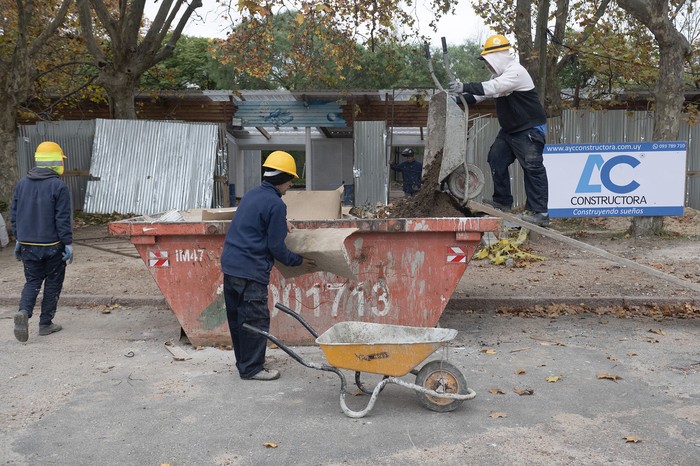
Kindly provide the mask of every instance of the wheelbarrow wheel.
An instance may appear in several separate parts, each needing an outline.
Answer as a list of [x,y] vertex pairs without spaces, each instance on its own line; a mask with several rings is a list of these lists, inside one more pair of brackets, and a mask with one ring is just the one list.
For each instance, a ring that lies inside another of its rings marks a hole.
[[[452,364],[445,361],[436,360],[428,363],[420,369],[416,378],[416,384],[424,388],[440,393],[462,394],[463,395],[469,392],[465,378],[459,369]],[[454,410],[460,406],[464,400],[457,400],[446,398],[440,398],[417,392],[419,402],[425,407],[436,412],[449,412]]]

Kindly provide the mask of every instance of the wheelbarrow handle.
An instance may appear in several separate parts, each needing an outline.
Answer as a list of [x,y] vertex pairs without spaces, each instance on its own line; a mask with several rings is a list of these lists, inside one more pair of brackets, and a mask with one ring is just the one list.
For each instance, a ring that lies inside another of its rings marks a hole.
[[310,324],[304,320],[301,316],[289,308],[280,303],[276,303],[274,307],[294,318],[302,324],[315,338],[319,338],[319,334],[312,328]]
[[304,366],[310,368],[329,372],[333,372],[338,375],[341,381],[341,395],[344,395],[347,385],[346,379],[340,370],[336,367],[325,364],[319,364],[312,361],[307,361],[279,339],[268,332],[250,325],[251,324],[244,323],[241,327],[245,330],[263,336],[271,341],[291,357]]

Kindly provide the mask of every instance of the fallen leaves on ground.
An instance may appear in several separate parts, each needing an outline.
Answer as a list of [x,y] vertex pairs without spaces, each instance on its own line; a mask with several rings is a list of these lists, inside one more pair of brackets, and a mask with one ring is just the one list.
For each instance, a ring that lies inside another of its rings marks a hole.
[[514,388],[513,391],[520,396],[527,396],[532,395],[534,394],[534,390],[531,388],[520,389]]
[[625,441],[625,443],[637,443],[641,442],[641,440],[635,436],[628,436],[623,438]]
[[505,394],[505,392],[503,389],[496,387],[490,387],[488,391],[492,394]]
[[548,383],[554,383],[558,382],[561,378],[561,376],[550,376],[545,379]]
[[474,259],[478,260],[489,259],[490,262],[496,265],[505,265],[510,259],[514,267],[522,268],[529,267],[530,262],[546,260],[544,257],[537,256],[527,251],[523,244],[527,238],[528,230],[524,228],[519,228],[516,235],[509,234],[507,237],[503,237],[496,242],[488,246],[484,247],[474,255]]
[[276,448],[279,446],[275,443],[271,442],[267,442],[263,443],[263,446],[270,448]]
[[606,379],[611,380],[616,382],[618,380],[622,379],[622,377],[616,374],[600,373],[596,375],[598,379]]
[[480,350],[480,352],[485,354],[492,355],[497,353],[497,351],[493,349],[484,349]]
[[526,373],[527,372],[523,369],[519,369],[515,371],[515,374],[518,375],[522,375]]
[[514,306],[501,306],[496,309],[496,315],[507,317],[539,318],[556,318],[561,316],[587,314],[604,315],[610,315],[618,318],[649,317],[659,321],[666,318],[683,319],[689,319],[700,318],[700,304],[687,303],[671,304],[663,304],[649,303],[638,305],[592,307],[580,304],[558,304],[538,305],[532,307]]
[[497,418],[506,418],[508,417],[506,413],[502,412],[500,412],[492,411],[489,415],[489,417],[496,419]]
[[648,332],[660,335],[666,335],[666,334],[662,329],[658,328],[651,328],[653,329],[649,329]]

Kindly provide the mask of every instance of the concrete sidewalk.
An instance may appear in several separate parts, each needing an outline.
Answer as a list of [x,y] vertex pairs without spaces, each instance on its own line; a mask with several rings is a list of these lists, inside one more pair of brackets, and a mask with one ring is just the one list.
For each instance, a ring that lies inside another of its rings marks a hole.
[[[369,415],[361,419],[346,418],[339,406],[340,379],[334,374],[306,368],[278,349],[269,350],[269,366],[283,371],[281,379],[271,382],[242,381],[234,371],[232,351],[180,345],[190,359],[175,362],[163,343],[178,344],[179,324],[169,309],[136,306],[119,308],[105,314],[96,309],[69,307],[65,301],[56,319],[65,330],[47,337],[39,337],[32,318],[28,343],[17,343],[12,334],[14,305],[0,305],[0,455],[6,464],[106,464],[239,465],[320,464],[499,465],[522,464],[658,464],[695,465],[700,454],[700,358],[697,353],[700,320],[624,318],[587,314],[553,319],[501,317],[493,313],[450,308],[443,315],[440,325],[460,331],[446,357],[461,370],[477,397],[450,413],[435,413],[420,406],[414,392],[392,384],[386,387]],[[348,405],[359,410],[367,404],[367,396],[356,396],[352,373],[348,373]],[[316,346],[293,348],[305,359],[324,363],[323,355]],[[370,385],[379,381],[377,376],[365,377]]]

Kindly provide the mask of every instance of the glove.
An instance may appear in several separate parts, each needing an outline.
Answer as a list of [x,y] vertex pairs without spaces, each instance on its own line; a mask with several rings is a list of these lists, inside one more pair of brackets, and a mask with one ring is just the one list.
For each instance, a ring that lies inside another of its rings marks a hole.
[[18,242],[16,242],[14,250],[14,255],[17,261],[22,261],[21,252],[21,244]]
[[454,80],[456,81],[451,81],[449,84],[449,92],[452,94],[461,94],[463,91],[463,83],[458,80]]
[[72,245],[66,245],[62,257],[63,261],[67,263],[67,264],[71,264],[73,259],[73,250]]

